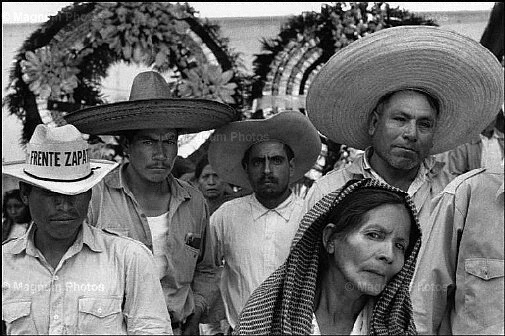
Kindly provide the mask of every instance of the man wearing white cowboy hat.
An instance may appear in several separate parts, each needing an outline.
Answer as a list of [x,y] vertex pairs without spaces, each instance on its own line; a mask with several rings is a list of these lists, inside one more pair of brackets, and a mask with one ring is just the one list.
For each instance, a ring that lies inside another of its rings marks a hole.
[[489,123],[499,109],[503,98],[503,71],[495,56],[476,41],[451,31],[429,26],[404,26],[378,31],[354,42],[334,55],[322,68],[311,85],[307,97],[307,114],[318,130],[334,141],[358,149],[362,149],[366,152],[350,165],[338,171],[333,171],[316,181],[307,196],[305,207],[309,209],[326,194],[342,186],[350,179],[368,177],[379,179],[408,192],[412,197],[419,212],[424,242],[430,234],[429,221],[431,199],[443,190],[454,176],[442,169],[444,164],[436,161],[432,154],[440,153],[466,142],[478,135]]
[[144,245],[131,239],[121,237],[89,226],[85,221],[91,194],[91,188],[118,164],[107,161],[89,159],[87,142],[72,124],[54,128],[43,125],[38,125],[28,145],[26,162],[2,166],[2,173],[19,179],[23,200],[29,206],[33,221],[26,234],[19,238],[7,241],[2,247],[2,319],[6,324],[6,334],[171,334],[170,318],[164,302],[152,255]]
[[128,101],[93,107],[74,112],[65,117],[68,122],[74,125],[83,133],[98,135],[123,135],[125,150],[128,160],[112,172],[94,188],[88,218],[89,222],[98,227],[110,229],[142,242],[153,251],[166,303],[171,316],[174,333],[197,334],[199,320],[208,307],[212,294],[207,283],[212,283],[218,270],[206,256],[205,247],[206,231],[208,224],[208,210],[202,195],[195,187],[172,176],[171,172],[177,153],[177,143],[178,135],[217,128],[235,119],[235,111],[227,105],[205,99],[171,99],[170,88],[159,72],[148,71],[138,74],[134,79]]
[[209,161],[219,176],[227,182],[253,191],[253,194],[242,197],[226,202],[211,216],[210,233],[215,262],[219,265],[224,259],[224,269],[222,274],[220,287],[228,321],[232,329],[236,327],[241,311],[250,295],[287,257],[292,240],[298,228],[303,203],[302,199],[289,190],[290,184],[300,179],[315,164],[321,149],[321,142],[317,131],[306,116],[298,112],[282,112],[266,120],[250,120],[231,123],[217,130],[212,136],[209,151]]

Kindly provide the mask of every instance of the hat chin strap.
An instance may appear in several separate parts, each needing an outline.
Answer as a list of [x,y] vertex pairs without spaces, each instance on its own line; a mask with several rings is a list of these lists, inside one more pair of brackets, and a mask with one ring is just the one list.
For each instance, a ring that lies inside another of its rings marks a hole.
[[24,173],[33,178],[44,181],[57,182],[76,182],[84,180],[89,178],[94,172],[93,170],[87,175],[83,177],[75,179],[68,180],[60,179],[56,179],[40,177],[30,173],[23,169]]

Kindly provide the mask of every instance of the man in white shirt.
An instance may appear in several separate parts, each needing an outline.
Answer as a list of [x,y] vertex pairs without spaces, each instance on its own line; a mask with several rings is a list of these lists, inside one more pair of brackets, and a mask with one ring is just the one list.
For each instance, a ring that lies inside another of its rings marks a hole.
[[322,148],[318,133],[306,116],[298,112],[282,112],[266,120],[251,120],[231,123],[216,131],[209,148],[209,161],[216,171],[226,182],[253,190],[252,194],[226,202],[210,218],[210,239],[216,263],[224,262],[224,270],[221,277],[220,287],[228,321],[232,329],[236,326],[241,311],[253,291],[273,272],[283,263],[288,255],[291,244],[299,225],[303,200],[291,191],[288,186],[302,177],[315,163]]

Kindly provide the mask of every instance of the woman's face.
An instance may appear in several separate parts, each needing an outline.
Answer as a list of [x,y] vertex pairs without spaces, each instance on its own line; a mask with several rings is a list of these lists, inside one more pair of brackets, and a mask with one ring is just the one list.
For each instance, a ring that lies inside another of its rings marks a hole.
[[13,198],[12,198],[7,201],[6,207],[6,211],[9,218],[13,220],[13,222],[18,223],[20,223],[25,217],[25,212],[28,211],[27,206],[20,201],[20,200]]
[[406,250],[409,244],[409,239],[411,220],[408,212],[405,206],[400,204],[384,204],[365,213],[363,223],[355,230],[343,238],[336,238],[325,246],[330,254],[330,267],[335,267],[337,272],[342,276],[345,282],[345,291],[350,290],[362,294],[374,296],[379,295],[389,282],[403,267]]

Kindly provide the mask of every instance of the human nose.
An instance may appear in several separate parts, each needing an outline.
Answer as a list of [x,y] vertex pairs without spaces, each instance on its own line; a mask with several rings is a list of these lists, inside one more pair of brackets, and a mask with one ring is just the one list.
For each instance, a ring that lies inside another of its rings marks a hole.
[[61,210],[66,211],[72,208],[73,206],[73,199],[71,196],[67,195],[56,195],[52,197],[57,209]]
[[394,257],[394,247],[392,243],[388,243],[384,242],[383,245],[382,243],[378,252],[378,259],[379,259],[389,264],[393,263]]
[[267,174],[271,173],[271,171],[270,162],[268,157],[265,157],[264,164],[264,173]]
[[210,185],[214,185],[216,182],[216,178],[212,175],[210,175],[208,180],[208,184]]
[[167,154],[162,142],[160,141],[159,143],[158,141],[154,147],[154,156],[153,154],[154,159],[160,160],[164,160],[167,158]]
[[415,120],[411,120],[413,121],[408,122],[404,127],[403,137],[408,139],[412,141],[416,141],[417,139],[417,128]]

